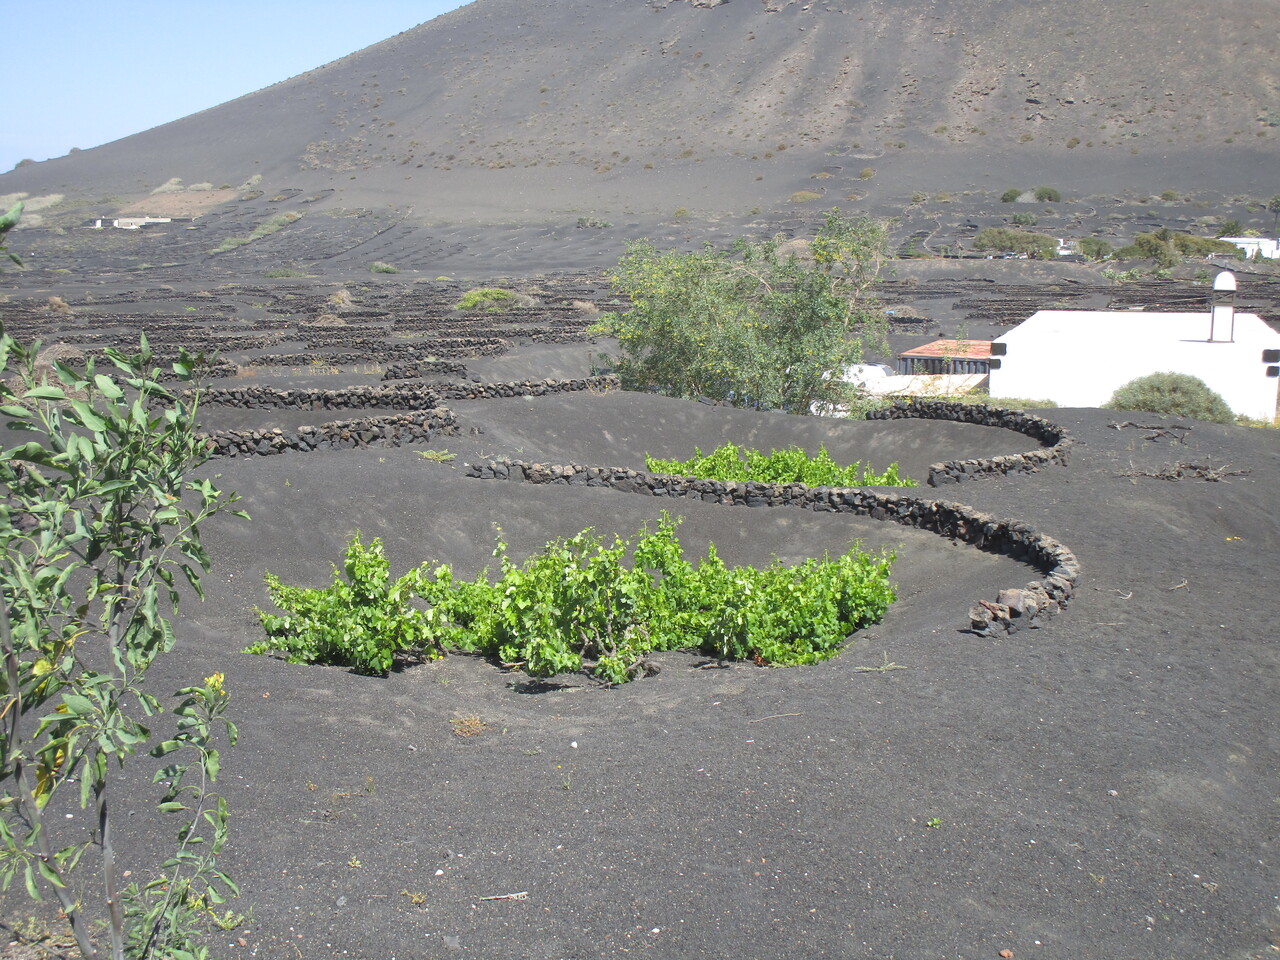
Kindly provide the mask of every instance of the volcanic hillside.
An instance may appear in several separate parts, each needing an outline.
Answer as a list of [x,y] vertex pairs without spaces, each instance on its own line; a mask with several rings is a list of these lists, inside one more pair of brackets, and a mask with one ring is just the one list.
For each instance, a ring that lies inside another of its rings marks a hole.
[[[195,212],[255,194],[328,191],[319,207],[394,207],[419,219],[508,222],[564,213],[669,212],[679,205],[712,215],[779,206],[801,187],[830,202],[913,190],[1004,189],[1006,178],[1049,178],[1069,190],[1214,186],[1225,193],[1251,189],[1280,132],[1280,35],[1268,0],[1229,0],[1210,6],[1185,0],[1118,4],[1095,0],[1051,4],[1004,0],[813,0],[478,0],[451,13],[333,63],[218,107],[104,146],[18,169],[0,177],[0,191],[79,198],[144,199],[142,213]],[[201,184],[195,208],[172,203]]]

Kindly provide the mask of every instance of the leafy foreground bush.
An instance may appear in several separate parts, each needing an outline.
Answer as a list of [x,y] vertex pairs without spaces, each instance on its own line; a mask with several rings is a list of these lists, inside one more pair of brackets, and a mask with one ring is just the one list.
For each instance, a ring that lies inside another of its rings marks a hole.
[[1158,372],[1133,380],[1119,388],[1105,406],[1110,409],[1135,410],[1179,416],[1223,424],[1233,424],[1236,418],[1223,398],[1211,389],[1200,379],[1190,375],[1171,372]]
[[646,467],[651,472],[725,481],[753,481],[769,483],[803,483],[809,486],[888,486],[911,487],[919,485],[916,481],[899,475],[897,462],[891,464],[883,474],[877,474],[859,461],[845,467],[839,466],[830,456],[825,446],[821,446],[818,454],[811,458],[800,448],[792,447],[785,450],[772,450],[769,456],[755,450],[740,447],[730,442],[705,455],[696,446],[694,457],[686,461],[665,460],[646,455]]
[[[218,741],[236,742],[236,727],[225,715],[229,699],[221,672],[178,690],[172,702],[158,696],[146,673],[178,642],[165,610],[178,611],[180,579],[200,592],[200,576],[210,565],[198,528],[236,499],[190,473],[208,459],[207,443],[197,431],[198,408],[160,386],[145,337],[133,356],[107,347],[101,366],[90,357],[81,368],[59,359],[44,369],[38,344],[21,346],[0,326],[0,411],[16,445],[0,453],[0,713],[0,891],[16,885],[36,901],[52,893],[75,938],[81,958],[196,960],[209,957],[202,930],[212,920],[227,930],[243,918],[213,912],[237,887],[215,864],[228,837],[228,804],[212,791],[220,769]],[[152,778],[160,786],[157,813],[174,828],[174,842],[162,861],[146,867],[144,848],[132,842],[146,817],[122,816],[108,799],[138,779],[134,759],[144,751],[163,762]],[[185,380],[196,361],[183,351],[173,370]],[[121,862],[142,873],[127,885],[121,878]],[[69,814],[77,800],[88,816]],[[0,242],[9,225],[0,220]]]
[[[268,573],[267,582],[272,599],[287,615],[260,614],[268,639],[246,648],[249,653],[281,653],[291,661],[348,665],[362,671],[386,673],[399,651],[435,656],[450,648],[482,653],[539,677],[586,669],[609,683],[621,683],[645,673],[650,652],[691,648],[722,659],[750,659],[760,664],[791,665],[812,663],[834,656],[850,632],[880,619],[896,596],[889,580],[894,554],[870,555],[856,545],[839,558],[810,559],[793,568],[776,561],[769,568],[726,567],[712,544],[697,566],[685,560],[674,520],[664,512],[656,530],[641,528],[630,568],[622,565],[631,545],[617,538],[609,545],[589,531],[552,542],[520,566],[511,561],[501,538],[495,550],[500,566],[498,581],[490,583],[487,571],[472,581],[456,580],[447,564],[430,571],[425,564],[392,583],[380,540],[365,546],[357,535],[348,546],[345,565],[348,583],[335,576],[333,586],[313,589],[285,586]],[[425,601],[425,611],[410,604],[411,597]]]

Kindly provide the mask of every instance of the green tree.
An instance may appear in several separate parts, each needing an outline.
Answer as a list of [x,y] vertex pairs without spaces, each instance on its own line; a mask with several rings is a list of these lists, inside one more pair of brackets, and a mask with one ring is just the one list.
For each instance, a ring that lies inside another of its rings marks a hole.
[[1280,194],[1276,194],[1269,199],[1267,203],[1267,210],[1273,213],[1273,235],[1277,230],[1277,224],[1280,223]]
[[609,358],[628,389],[654,390],[674,396],[705,397],[744,406],[808,413],[814,404],[847,403],[853,390],[831,374],[861,360],[864,344],[882,345],[886,327],[868,292],[888,256],[887,223],[846,218],[832,210],[805,255],[784,251],[780,237],[760,242],[740,240],[724,251],[708,246],[699,253],[662,252],[648,241],[632,243],[612,274],[614,289],[631,300],[630,310],[603,318],[598,330],[617,339],[620,355]]
[[973,249],[980,252],[988,250],[1021,254],[1038,259],[1050,259],[1055,256],[1057,247],[1055,239],[1043,234],[1000,227],[988,227],[979,231],[973,242]]
[[[121,886],[114,834],[115,800],[122,766],[152,741],[151,727],[166,708],[143,684],[148,668],[177,641],[163,608],[177,609],[179,578],[200,593],[200,572],[210,568],[198,526],[235,499],[189,473],[207,458],[207,443],[196,433],[196,411],[156,382],[146,338],[134,356],[107,349],[112,375],[57,362],[46,368],[37,362],[38,344],[23,348],[0,326],[0,413],[25,441],[0,453],[0,652],[0,886],[6,889],[19,876],[32,899],[52,891],[70,924],[82,957],[200,959],[207,952],[194,943],[195,926],[236,887],[214,864],[227,836],[227,804],[210,791],[220,769],[216,741],[222,731],[234,743],[236,727],[222,716],[228,699],[220,673],[176,692],[171,735],[149,751],[166,762],[154,779],[165,786],[157,810],[176,819],[177,847],[145,885]],[[88,833],[45,812],[66,787],[92,812]],[[80,866],[83,855],[95,847],[101,886],[95,896]],[[184,354],[174,368],[185,377],[194,361]],[[99,947],[92,932],[100,924],[110,945]]]
[[1089,259],[1097,261],[1108,259],[1112,252],[1112,248],[1108,242],[1096,237],[1084,237],[1080,242],[1080,249],[1082,254]]
[[1061,202],[1061,193],[1054,188],[1046,186],[1041,186],[1035,189],[1035,197],[1037,201],[1044,202]]

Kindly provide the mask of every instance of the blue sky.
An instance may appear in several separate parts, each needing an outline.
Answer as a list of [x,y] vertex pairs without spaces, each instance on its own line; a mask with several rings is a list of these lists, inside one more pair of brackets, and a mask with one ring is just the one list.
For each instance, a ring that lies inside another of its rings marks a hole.
[[462,0],[222,0],[196,3],[185,0],[1,0],[0,33],[5,40],[0,83],[0,171],[9,171],[23,158],[42,160],[109,142],[219,104],[327,63],[464,5]]

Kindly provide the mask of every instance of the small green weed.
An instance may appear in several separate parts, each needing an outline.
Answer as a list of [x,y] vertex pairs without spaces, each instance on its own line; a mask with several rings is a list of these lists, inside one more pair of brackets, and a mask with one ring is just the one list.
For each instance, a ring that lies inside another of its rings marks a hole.
[[887,656],[887,651],[882,651],[882,663],[877,666],[865,666],[855,667],[853,672],[858,673],[886,673],[891,671],[908,669],[907,666],[898,664],[895,662],[890,662]]
[[423,450],[415,451],[419,457],[432,462],[443,463],[451,462],[456,459],[457,455],[450,452],[447,450]]

